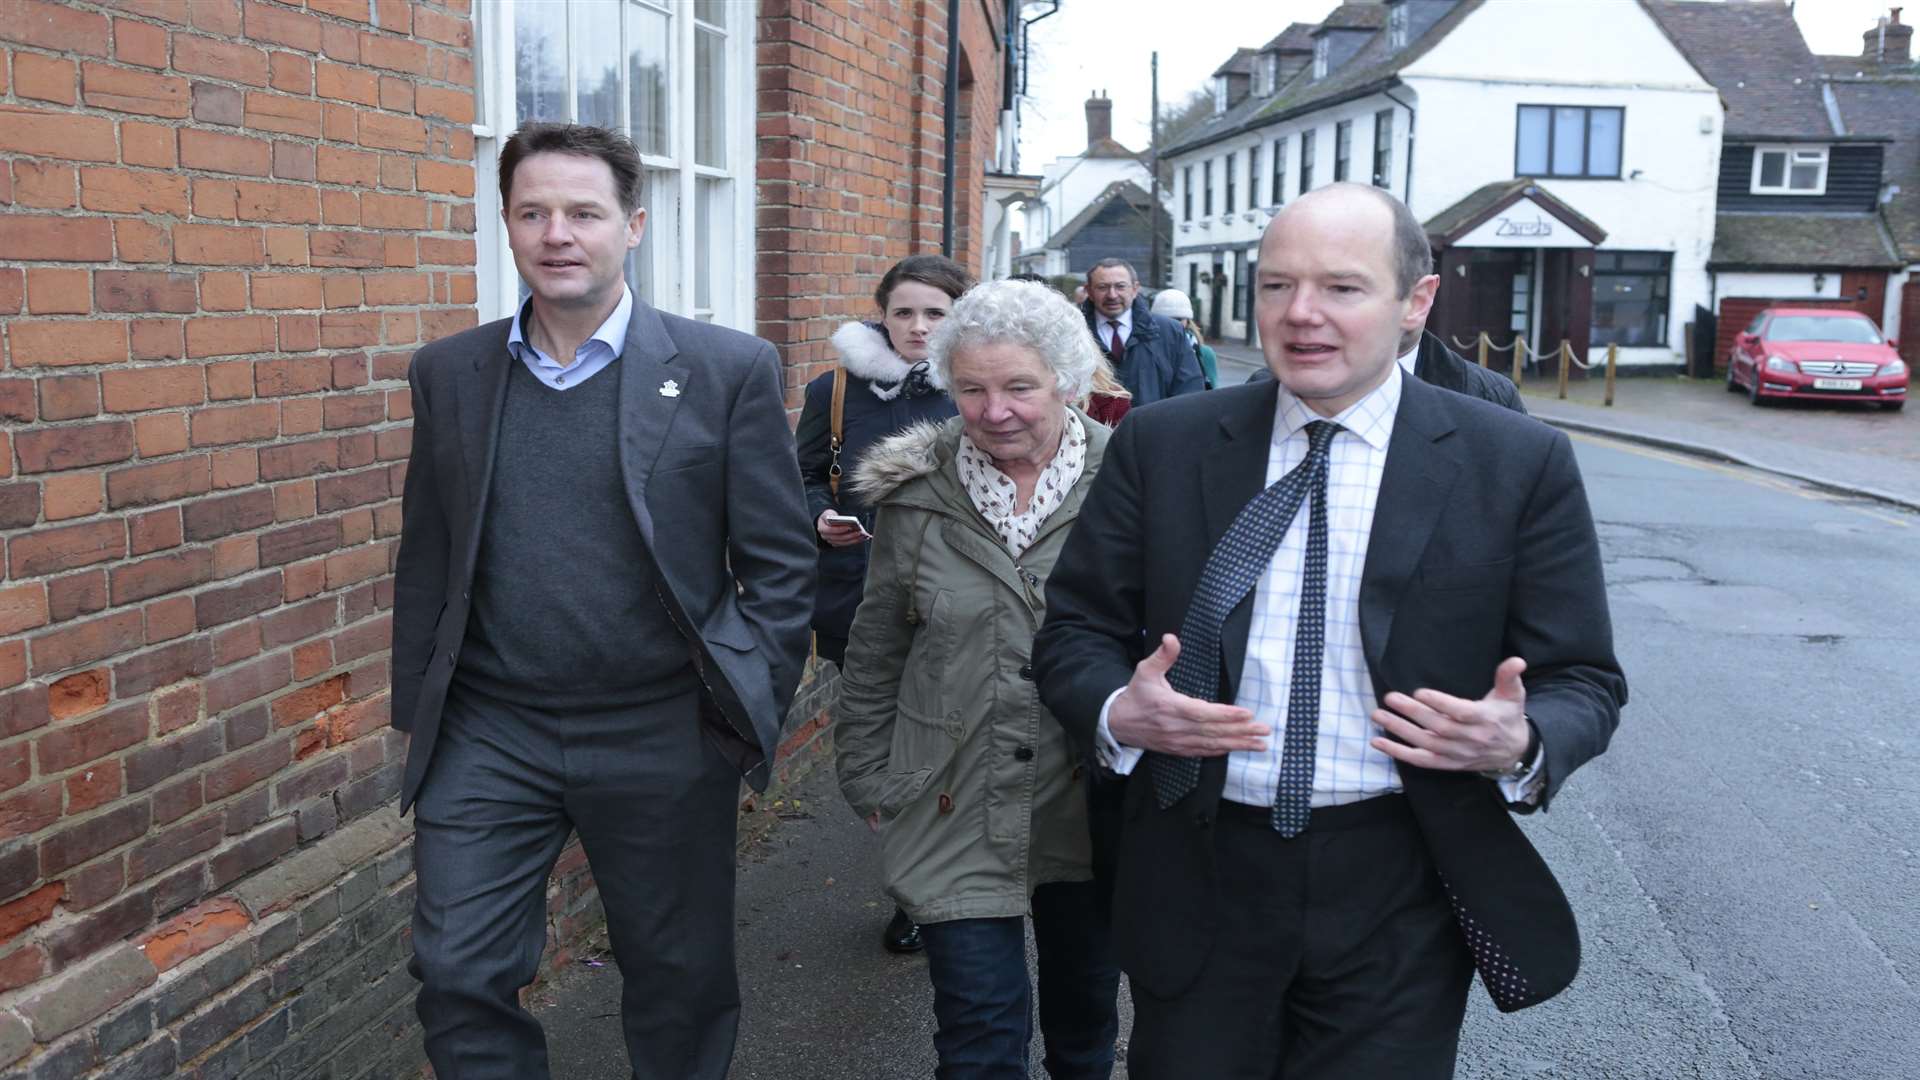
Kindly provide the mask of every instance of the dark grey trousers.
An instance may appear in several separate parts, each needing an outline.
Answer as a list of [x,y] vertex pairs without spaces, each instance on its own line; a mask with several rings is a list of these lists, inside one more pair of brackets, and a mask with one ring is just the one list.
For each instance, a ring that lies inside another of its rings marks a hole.
[[545,886],[569,834],[578,831],[607,914],[610,939],[623,978],[623,1026],[635,1080],[722,1080],[730,1066],[740,1010],[734,955],[734,849],[738,776],[703,732],[698,696],[686,694],[633,709],[557,715],[457,692],[450,693],[434,753],[415,808],[417,893],[411,970],[422,983],[417,1002],[429,1057],[440,1080],[546,1080],[550,1073],[540,1024],[519,1004],[518,992],[533,980],[546,939]]

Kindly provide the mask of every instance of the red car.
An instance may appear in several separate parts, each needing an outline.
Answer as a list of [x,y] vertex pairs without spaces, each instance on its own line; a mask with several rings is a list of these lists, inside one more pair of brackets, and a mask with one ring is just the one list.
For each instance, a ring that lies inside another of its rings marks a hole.
[[1878,403],[1888,411],[1903,407],[1909,383],[1908,367],[1871,319],[1854,311],[1802,307],[1780,306],[1764,309],[1736,339],[1727,372],[1727,389],[1733,393],[1744,389],[1753,405],[1763,405],[1774,399],[1794,398]]

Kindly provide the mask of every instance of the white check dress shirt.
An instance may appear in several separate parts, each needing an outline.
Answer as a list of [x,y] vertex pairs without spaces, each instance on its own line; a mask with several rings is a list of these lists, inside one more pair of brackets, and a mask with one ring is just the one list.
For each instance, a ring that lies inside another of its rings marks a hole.
[[[1331,441],[1328,489],[1328,571],[1317,740],[1310,805],[1317,807],[1355,802],[1401,790],[1396,761],[1370,744],[1382,731],[1370,718],[1377,706],[1359,632],[1359,596],[1373,516],[1406,371],[1411,373],[1415,352],[1403,356],[1381,386],[1332,419],[1344,429]],[[1234,701],[1271,729],[1267,751],[1235,751],[1228,756],[1224,799],[1250,805],[1273,805],[1285,739],[1286,715],[1310,510],[1303,502],[1255,591],[1245,661]],[[1265,483],[1271,486],[1304,460],[1308,450],[1307,423],[1322,418],[1282,386],[1279,391]],[[1131,773],[1143,751],[1118,745],[1107,728],[1107,714],[1118,691],[1108,701],[1098,722],[1101,755],[1116,773]],[[1509,802],[1534,802],[1541,778],[1537,756],[1523,773],[1499,783]]]

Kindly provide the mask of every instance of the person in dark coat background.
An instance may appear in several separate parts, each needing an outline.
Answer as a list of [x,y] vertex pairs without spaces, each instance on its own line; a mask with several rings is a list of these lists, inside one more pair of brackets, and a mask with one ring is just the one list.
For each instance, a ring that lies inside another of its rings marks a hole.
[[[929,335],[974,282],[963,266],[936,254],[901,259],[884,275],[874,294],[880,321],[844,323],[831,337],[845,375],[841,444],[835,454],[831,421],[834,371],[809,382],[795,436],[807,501],[819,543],[818,579],[813,622],[817,655],[843,665],[850,627],[863,592],[874,511],[849,485],[834,482],[852,475],[860,461],[875,444],[917,423],[944,421],[958,412],[927,362]],[[882,938],[889,952],[914,952],[922,948],[917,926],[897,908]],[[830,522],[829,514],[857,517],[859,526]]]
[[1140,291],[1136,272],[1127,261],[1111,257],[1095,264],[1087,273],[1088,298],[1080,306],[1098,346],[1108,358],[1120,380],[1132,396],[1133,407],[1141,407],[1163,399],[1206,389],[1206,380],[1198,359],[1183,329],[1171,319],[1152,314]]

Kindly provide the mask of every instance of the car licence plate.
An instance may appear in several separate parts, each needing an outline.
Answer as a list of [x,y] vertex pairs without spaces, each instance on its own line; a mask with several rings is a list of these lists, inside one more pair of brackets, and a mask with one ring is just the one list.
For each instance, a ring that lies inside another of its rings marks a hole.
[[1857,379],[1821,378],[1816,378],[1813,384],[1815,389],[1847,391],[1860,390],[1863,385],[1862,381]]

